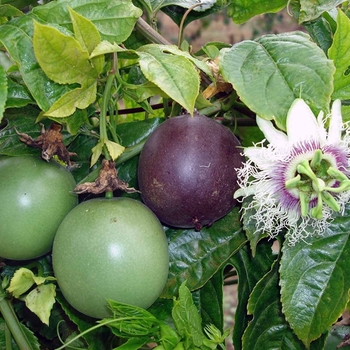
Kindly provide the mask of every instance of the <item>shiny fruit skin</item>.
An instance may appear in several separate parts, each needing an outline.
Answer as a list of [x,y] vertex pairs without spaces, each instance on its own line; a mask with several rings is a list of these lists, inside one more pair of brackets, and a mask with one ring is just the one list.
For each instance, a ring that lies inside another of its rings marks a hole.
[[240,167],[244,159],[241,153],[240,143],[230,130],[212,119],[196,113],[193,117],[187,114],[167,119],[155,130],[146,142],[140,156],[138,170],[138,181],[143,201],[158,217],[166,225],[183,228],[192,228],[201,229],[202,226],[209,225],[229,212],[236,205],[233,195],[238,187],[236,169]]
[[76,309],[82,313],[92,317],[99,318],[112,316],[107,304],[107,299],[147,308],[159,297],[165,285],[168,274],[169,261],[167,240],[162,226],[154,214],[141,202],[127,198],[114,198],[110,199],[100,198],[83,202],[73,209],[62,222],[57,232],[53,247],[53,266],[59,287],[67,301]]
[[20,156],[18,157],[1,157],[0,162],[0,201],[1,205],[0,218],[0,257],[13,260],[26,260],[36,258],[48,253],[51,249],[56,230],[67,213],[78,204],[78,197],[72,192],[75,186],[75,181],[70,172],[56,162],[47,162],[39,158]]

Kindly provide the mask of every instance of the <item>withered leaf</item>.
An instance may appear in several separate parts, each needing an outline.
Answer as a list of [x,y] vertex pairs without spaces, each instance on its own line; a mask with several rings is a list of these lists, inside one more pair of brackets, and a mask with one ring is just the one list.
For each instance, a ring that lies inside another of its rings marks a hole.
[[116,190],[120,190],[124,191],[128,193],[140,192],[134,188],[129,188],[127,183],[119,179],[115,166],[115,162],[108,160],[103,160],[101,169],[99,175],[94,182],[87,182],[76,186],[74,192],[78,194],[87,193],[98,194],[106,192],[112,192]]
[[74,163],[70,159],[71,156],[75,156],[78,154],[71,152],[69,152],[63,142],[62,130],[62,126],[54,121],[46,131],[43,124],[41,124],[41,135],[34,139],[26,133],[21,133],[16,130],[16,131],[20,138],[20,140],[29,146],[41,149],[42,151],[41,155],[44,160],[49,161],[52,157],[56,155],[59,159],[65,163],[70,167],[72,167]]

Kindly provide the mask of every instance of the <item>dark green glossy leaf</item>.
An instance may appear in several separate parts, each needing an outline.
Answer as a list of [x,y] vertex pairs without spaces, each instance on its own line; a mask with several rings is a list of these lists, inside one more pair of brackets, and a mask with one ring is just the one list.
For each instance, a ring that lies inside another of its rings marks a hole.
[[307,346],[330,328],[342,313],[347,305],[350,286],[350,280],[347,275],[350,262],[350,242],[349,238],[350,232],[350,209],[348,205],[343,216],[337,214],[329,228],[322,237],[311,237],[305,241],[299,241],[293,246],[283,246],[280,272],[281,298],[283,306],[283,311],[294,332]]
[[264,241],[257,246],[255,257],[252,256],[252,253],[246,245],[241,249],[229,260],[229,264],[234,266],[238,275],[238,303],[235,315],[235,326],[233,332],[233,343],[236,350],[242,349],[242,337],[250,319],[251,321],[251,316],[247,315],[247,305],[250,295],[258,281],[270,270],[273,263],[276,258],[272,251],[272,245],[270,242]]
[[168,280],[161,297],[171,298],[176,295],[180,284],[187,280],[187,286],[191,291],[201,287],[221,268],[226,265],[227,260],[236,252],[237,252],[246,241],[246,239],[240,225],[238,208],[234,208],[231,213],[216,222],[210,228],[204,228],[200,231],[195,231],[194,229],[182,230],[169,229],[166,231],[169,242],[169,253],[170,257],[169,274]]
[[9,78],[8,81],[8,94],[6,104],[6,108],[14,108],[23,107],[29,104],[30,104],[34,103],[34,101],[28,90],[24,85],[20,84],[13,80]]
[[254,41],[246,40],[235,45],[230,49],[222,49],[219,57],[220,69],[225,80],[231,83],[244,103],[256,114],[265,119],[274,119],[279,127],[285,131],[287,113],[294,99],[300,97],[307,101],[309,105],[316,115],[322,110],[328,111],[333,87],[332,81],[334,72],[333,62],[327,58],[323,51],[314,43],[310,40],[309,36],[301,32],[293,32],[274,35],[265,35]]
[[265,13],[277,12],[286,6],[288,2],[287,0],[231,0],[228,7],[228,14],[232,19],[237,24],[243,23],[247,21],[251,18],[257,15]]
[[223,274],[221,270],[219,270],[203,287],[196,291],[192,293],[194,301],[201,313],[202,323],[203,326],[210,324],[214,324],[222,333],[223,331],[223,290]]
[[12,60],[18,65],[21,75],[26,86],[37,103],[42,110],[48,110],[54,101],[58,99],[61,95],[70,89],[66,86],[60,85],[48,79],[38,64],[34,54],[32,38],[33,34],[33,20],[28,16],[21,16],[10,21],[0,27],[0,41],[4,45]]
[[297,338],[282,315],[278,282],[279,282],[278,265],[276,261],[271,270],[257,283],[252,292],[248,304],[248,313],[254,316],[244,333],[242,350],[278,349],[281,350],[306,350],[301,341]]
[[333,59],[336,70],[334,76],[334,88],[333,97],[334,99],[338,98],[346,100],[350,98],[350,81],[349,70],[350,48],[350,40],[348,35],[347,35],[350,29],[350,19],[340,10],[337,17],[337,28],[334,36],[333,43],[328,52],[330,58]]
[[314,42],[326,53],[327,53],[329,48],[331,47],[333,40],[333,34],[331,26],[329,22],[324,17],[320,17],[315,20],[310,22],[306,22],[304,25]]
[[[58,293],[55,300],[57,300],[68,317],[78,328],[80,333],[90,328],[96,324],[96,319],[91,318],[80,313],[73,308],[68,303],[60,293]],[[89,349],[94,350],[105,350],[110,349],[110,341],[111,331],[106,327],[101,327],[93,332],[89,332],[84,335],[84,338],[89,346]]]
[[0,67],[0,122],[1,122],[5,108],[8,92],[7,79],[6,75],[5,70],[1,64]]

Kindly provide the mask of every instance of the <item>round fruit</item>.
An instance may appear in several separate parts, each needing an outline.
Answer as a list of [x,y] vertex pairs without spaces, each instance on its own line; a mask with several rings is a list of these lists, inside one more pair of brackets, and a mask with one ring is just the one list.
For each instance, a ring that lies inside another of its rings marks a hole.
[[1,182],[0,193],[1,210],[0,215],[0,257],[15,260],[24,260],[36,258],[50,251],[57,228],[67,213],[78,204],[78,196],[72,193],[75,183],[73,176],[65,168],[53,161],[48,163],[37,157],[1,157],[0,162],[0,178]]
[[167,240],[162,226],[156,216],[141,202],[127,198],[116,198],[110,199],[100,198],[83,202],[73,209],[65,218],[58,229],[54,242],[52,255],[54,272],[59,286],[66,300],[76,309],[82,313],[95,318],[110,317],[111,313],[107,305],[107,299],[142,307],[147,308],[159,297],[167,281],[169,261]]
[[240,167],[244,159],[240,153],[239,142],[230,130],[212,119],[199,114],[192,116],[187,114],[169,119],[163,123],[154,131],[145,144],[139,159],[138,176],[139,185],[144,203],[154,212],[163,223],[174,227],[189,228],[194,227],[198,230],[205,225],[210,225],[215,221],[228,213],[236,205],[233,195],[237,188],[237,176],[235,168]]

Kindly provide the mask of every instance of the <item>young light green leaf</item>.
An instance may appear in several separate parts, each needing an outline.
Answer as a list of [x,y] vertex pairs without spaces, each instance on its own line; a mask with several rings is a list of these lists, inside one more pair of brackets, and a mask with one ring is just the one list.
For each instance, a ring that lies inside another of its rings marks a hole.
[[152,82],[164,91],[168,96],[176,101],[190,113],[193,114],[195,102],[199,92],[199,75],[191,61],[184,57],[171,54],[164,52],[164,47],[160,45],[149,44],[141,47],[137,52],[140,57],[140,66],[143,73],[148,80]]
[[[73,26],[75,37],[82,47],[84,51],[86,51],[90,54],[94,49],[101,41],[101,37],[96,27],[92,22],[75,11],[70,7],[68,7]],[[104,57],[100,55],[100,57],[93,59],[92,62],[98,73],[102,73],[104,62]]]
[[68,12],[68,5],[82,16],[90,20],[96,27],[100,33],[102,40],[107,40],[118,44],[124,42],[130,35],[138,18],[142,15],[142,10],[134,5],[131,0],[100,0],[96,1],[92,0],[62,0],[47,3],[42,6],[38,6],[33,9],[33,14],[47,23],[54,23],[65,27],[72,31],[70,19]]
[[[90,55],[90,58],[93,58],[101,55],[108,54],[116,52],[123,52],[128,51],[119,45],[115,43],[110,43],[109,41],[105,40],[103,40],[94,48]],[[138,57],[135,52],[135,58],[137,58]]]
[[47,284],[42,284],[38,286],[29,293],[24,299],[27,307],[34,313],[35,313],[44,324],[49,325],[49,321],[50,315],[53,305],[55,302],[56,290],[56,286],[51,283]]
[[242,341],[243,346],[242,350],[269,349],[298,350],[306,350],[301,341],[296,337],[286,321],[281,311],[281,307],[278,282],[279,281],[278,268],[279,264],[275,262],[272,268],[255,286],[249,300],[248,307],[248,313],[253,315],[253,319],[249,323],[244,333]]
[[7,289],[8,292],[13,294],[13,296],[17,298],[27,291],[35,284],[39,285],[45,282],[46,278],[44,277],[35,276],[33,272],[29,269],[25,268],[22,267],[15,272],[14,275],[11,280],[10,283],[9,287]]
[[316,2],[312,0],[300,0],[300,6],[299,23],[301,23],[314,20],[315,19],[322,15],[322,13],[323,13],[332,9],[344,2],[344,0],[319,0]]
[[105,144],[106,146],[110,156],[114,162],[123,152],[125,149],[125,147],[124,147],[119,144],[118,143],[107,140],[106,139]]
[[43,114],[46,116],[50,116],[60,118],[69,116],[73,114],[77,108],[82,109],[86,108],[96,100],[97,86],[96,80],[92,79],[88,79],[83,81],[81,87],[70,91],[61,96],[50,108],[50,109]]
[[345,309],[348,302],[350,285],[350,280],[348,276],[348,269],[350,262],[350,227],[349,223],[350,207],[347,206],[344,215],[337,214],[325,234],[321,237],[312,237],[305,242],[301,241],[294,246],[283,245],[280,272],[281,299],[285,316],[295,333],[307,347],[314,340],[329,329]]
[[243,102],[254,112],[261,117],[269,120],[274,119],[279,127],[285,131],[287,113],[294,99],[300,97],[307,101],[309,105],[316,115],[322,110],[328,111],[333,89],[333,82],[334,66],[332,61],[327,58],[322,49],[312,42],[306,34],[298,32],[273,35],[265,35],[254,41],[248,40],[240,42],[229,49],[222,49],[219,58],[220,70],[225,80],[231,83]]
[[34,48],[34,52],[40,66],[48,77],[58,83],[63,84],[83,83],[83,81],[89,78],[96,79],[98,75],[97,71],[91,64],[89,60],[89,52],[83,49],[79,42],[74,38],[64,34],[54,27],[47,25],[43,25],[35,21],[34,25],[33,44]]
[[199,313],[193,301],[191,293],[186,286],[186,282],[181,284],[179,291],[179,297],[176,299],[174,299],[174,304],[172,312],[172,316],[177,330],[184,342],[187,349],[190,349],[196,347],[201,347],[205,338],[202,328],[202,321]]
[[5,108],[8,93],[7,88],[7,79],[5,69],[0,64],[0,122],[1,122]]
[[239,24],[243,23],[247,21],[251,18],[257,15],[265,13],[277,12],[284,8],[288,2],[287,0],[234,0],[229,2],[228,9],[228,14],[232,19],[235,23]]
[[350,21],[346,14],[339,10],[337,18],[337,28],[335,32],[332,45],[328,52],[329,58],[333,60],[336,70],[334,76],[334,91],[332,95],[333,99],[345,99],[345,100],[350,98],[350,78],[349,71],[350,49],[350,39],[348,35],[350,28]]
[[104,142],[98,142],[92,149],[92,154],[90,166],[91,167],[96,163],[101,155],[103,150]]

